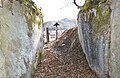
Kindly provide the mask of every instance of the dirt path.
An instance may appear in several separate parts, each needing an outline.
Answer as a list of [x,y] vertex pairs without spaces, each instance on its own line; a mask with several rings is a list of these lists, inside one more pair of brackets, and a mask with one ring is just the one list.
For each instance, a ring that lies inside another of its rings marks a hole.
[[[76,33],[77,33],[77,29],[76,28],[69,31],[65,32],[63,36],[58,40],[48,44],[49,45],[45,45],[45,50],[44,55],[42,61],[42,63],[38,65],[38,66],[34,74],[34,77],[32,78],[99,78],[95,75],[96,74],[92,72],[87,63],[85,56],[79,43],[78,36]],[[67,38],[65,34],[67,33]],[[69,36],[72,37],[73,38],[69,38]],[[68,34],[69,32],[69,35]]]

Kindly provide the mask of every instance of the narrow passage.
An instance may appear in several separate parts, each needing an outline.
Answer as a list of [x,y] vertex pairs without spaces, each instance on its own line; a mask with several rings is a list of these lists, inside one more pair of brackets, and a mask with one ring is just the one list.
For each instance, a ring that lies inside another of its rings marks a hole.
[[94,72],[92,72],[92,71],[89,67],[84,54],[80,45],[77,32],[77,27],[73,28],[69,30],[66,30],[61,36],[58,40],[48,43],[50,44],[45,45],[45,50],[42,61],[38,66],[33,76],[33,78],[98,78]]

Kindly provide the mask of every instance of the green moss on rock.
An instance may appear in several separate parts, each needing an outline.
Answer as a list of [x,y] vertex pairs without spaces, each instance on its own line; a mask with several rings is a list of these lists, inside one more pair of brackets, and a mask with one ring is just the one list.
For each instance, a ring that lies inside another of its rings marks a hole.
[[[101,29],[104,29],[104,27],[109,25],[110,21],[109,18],[110,20],[110,11],[109,2],[110,4],[109,0],[86,0],[85,4],[84,5],[81,9],[81,13],[82,13],[84,18],[86,22],[91,22],[93,26],[93,28],[95,32],[99,32],[103,30]],[[96,10],[96,15],[93,13],[89,14],[91,10],[94,10],[92,9]]]
[[[38,25],[39,30],[40,29],[42,25],[43,21],[42,22],[42,17],[43,17],[41,12],[41,8],[38,8],[35,3],[31,0],[16,0],[21,4],[23,11],[24,9],[24,15],[26,19],[28,28],[29,30],[27,34],[30,38],[32,35],[33,24],[34,26],[35,24]],[[15,0],[13,0],[13,1],[14,1]]]
[[31,0],[10,0],[11,3],[15,2],[13,1],[18,1],[21,5],[21,6],[25,12],[24,14],[27,21],[29,31],[30,30],[32,30],[32,28],[33,24],[37,24],[39,29],[41,28],[42,22],[42,17],[41,8],[38,8],[35,3]]
[[25,78],[25,74],[20,74],[22,75],[18,78]]

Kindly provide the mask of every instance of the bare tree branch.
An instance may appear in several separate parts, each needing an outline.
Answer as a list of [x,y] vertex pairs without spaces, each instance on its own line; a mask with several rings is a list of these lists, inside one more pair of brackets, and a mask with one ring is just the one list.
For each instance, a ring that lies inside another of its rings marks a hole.
[[76,3],[76,0],[73,0],[73,2],[78,8],[78,9],[82,7]]

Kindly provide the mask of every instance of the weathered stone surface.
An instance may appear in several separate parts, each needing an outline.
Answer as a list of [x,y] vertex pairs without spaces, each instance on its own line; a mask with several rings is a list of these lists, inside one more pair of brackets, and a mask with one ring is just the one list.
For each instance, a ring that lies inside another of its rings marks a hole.
[[[98,73],[100,77],[105,78],[103,77],[112,78],[119,78],[120,76],[120,41],[120,7],[120,1],[118,0],[102,0],[107,2],[100,2],[99,5],[97,4],[96,6],[100,6],[96,8],[97,7],[92,6],[92,9],[86,8],[88,9],[85,9],[86,7],[83,8],[82,13],[81,11],[78,15],[79,35],[80,41],[83,49],[86,55],[86,57],[89,63],[90,67]],[[89,15],[93,13],[95,15],[91,16]],[[110,9],[108,10],[107,11],[107,6]],[[96,17],[100,19],[99,20],[97,19],[96,18]],[[100,5],[100,3],[101,3],[103,4]],[[101,17],[105,16],[104,17],[104,18]],[[104,5],[104,10],[103,8]],[[86,5],[88,5],[87,3]],[[101,13],[103,14],[100,14]]]
[[[36,66],[37,62],[39,62],[40,58],[40,52],[42,52],[43,42],[43,34],[42,21],[40,25],[41,27],[42,28],[38,28],[38,25],[32,24],[32,28],[30,31],[28,24],[28,22],[25,15],[25,10],[24,5],[20,5],[20,3],[16,1],[13,2],[11,6],[11,3],[8,1],[10,0],[4,0],[3,3],[3,8],[0,8],[0,78],[30,78],[31,74]],[[40,19],[42,19],[41,17]]]
[[80,42],[82,46],[83,50],[86,55],[86,57],[88,61],[89,65],[99,76],[103,78],[104,77],[110,76],[109,75],[109,70],[108,66],[109,62],[109,53],[110,53],[109,51],[110,47],[109,49],[110,35],[110,24],[109,22],[110,18],[109,5],[106,5],[107,3],[100,4],[101,2],[97,4],[88,5],[90,6],[88,7],[92,7],[90,8],[85,9],[87,8],[85,6],[89,6],[87,5],[89,4],[85,4],[80,12],[79,12],[78,16],[79,36]]
[[111,16],[111,52],[110,67],[110,74],[111,78],[119,78],[120,76],[120,1],[118,0],[112,0],[112,4],[111,7],[112,11]]

